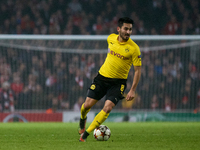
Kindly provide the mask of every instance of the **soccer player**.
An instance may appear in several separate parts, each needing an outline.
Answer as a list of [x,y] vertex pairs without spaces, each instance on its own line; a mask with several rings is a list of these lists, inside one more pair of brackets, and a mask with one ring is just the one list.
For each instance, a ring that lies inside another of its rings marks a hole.
[[[135,96],[135,91],[139,81],[141,74],[141,53],[139,47],[135,42],[130,39],[130,36],[132,32],[132,28],[134,23],[133,20],[127,17],[118,19],[118,25],[117,30],[119,34],[110,34],[107,39],[108,45],[108,50],[107,57],[104,63],[101,67],[97,75],[94,79],[88,91],[86,101],[82,104],[81,111],[81,115],[79,125],[80,126],[79,133],[81,136],[79,140],[81,142],[85,142],[88,136],[93,130],[99,126],[106,120],[110,113],[113,108],[118,102],[124,98],[123,96],[126,85],[128,74],[130,69],[133,63],[135,74],[134,72],[134,77],[133,82],[131,88],[126,97],[126,100],[129,101],[133,100]],[[85,131],[85,127],[87,116],[87,114],[90,110],[93,105],[94,105],[106,94],[106,98],[105,103],[103,108],[95,117],[93,121]]]

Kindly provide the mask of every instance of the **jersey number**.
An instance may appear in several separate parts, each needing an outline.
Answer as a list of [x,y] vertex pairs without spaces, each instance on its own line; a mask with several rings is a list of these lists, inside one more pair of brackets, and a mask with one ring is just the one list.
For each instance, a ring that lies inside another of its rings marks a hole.
[[120,90],[122,95],[123,95],[124,87],[125,87],[122,83]]

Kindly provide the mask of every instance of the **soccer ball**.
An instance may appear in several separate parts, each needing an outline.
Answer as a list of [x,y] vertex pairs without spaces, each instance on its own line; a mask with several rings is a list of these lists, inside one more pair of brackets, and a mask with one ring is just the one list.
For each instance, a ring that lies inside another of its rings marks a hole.
[[111,133],[110,129],[106,126],[105,125],[101,125],[95,129],[93,133],[94,138],[98,141],[106,141],[110,138],[111,134]]

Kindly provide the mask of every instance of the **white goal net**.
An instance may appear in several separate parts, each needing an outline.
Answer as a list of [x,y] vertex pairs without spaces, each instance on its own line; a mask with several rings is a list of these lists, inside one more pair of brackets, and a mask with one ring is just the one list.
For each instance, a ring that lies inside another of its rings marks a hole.
[[[85,98],[88,88],[103,62],[107,54],[107,36],[58,36],[54,35],[50,36],[18,35],[2,35],[0,38],[0,99],[0,108],[1,112],[31,111],[44,111],[51,109],[56,112],[70,110],[78,111]],[[127,102],[123,100],[116,106],[115,110],[143,110],[171,112],[176,111],[183,112],[187,111],[192,112],[196,112],[200,111],[200,36],[132,36],[131,38],[138,44],[141,49],[142,55],[142,74],[141,79],[137,88],[137,95],[133,102]],[[132,83],[134,72],[133,67],[129,74],[126,92],[127,93]],[[101,100],[93,109],[101,109],[105,100]]]

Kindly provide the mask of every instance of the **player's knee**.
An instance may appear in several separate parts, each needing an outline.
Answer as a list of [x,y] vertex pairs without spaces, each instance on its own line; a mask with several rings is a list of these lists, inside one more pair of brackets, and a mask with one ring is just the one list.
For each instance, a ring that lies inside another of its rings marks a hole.
[[110,113],[113,107],[108,105],[109,106],[104,106],[103,111],[107,113]]
[[92,106],[90,104],[86,103],[85,102],[84,107],[86,110],[91,109]]
[[84,107],[86,110],[91,109],[91,108],[96,102],[97,101],[89,98],[87,98],[84,104]]

